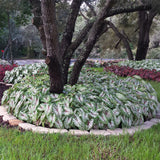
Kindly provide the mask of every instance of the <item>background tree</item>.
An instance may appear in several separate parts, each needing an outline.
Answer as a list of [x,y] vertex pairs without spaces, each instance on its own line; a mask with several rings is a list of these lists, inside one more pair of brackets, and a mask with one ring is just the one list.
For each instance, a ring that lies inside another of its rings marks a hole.
[[7,42],[3,55],[3,59],[6,53],[8,54],[7,59],[9,59],[9,52],[10,54],[11,63],[13,63],[13,41],[16,39],[13,36],[14,31],[16,27],[15,28],[15,24],[23,24],[27,22],[28,18],[31,14],[29,4],[27,0],[16,0],[18,1],[10,0],[0,0],[0,5],[2,9],[1,12],[1,23],[3,24],[1,29],[0,32],[2,33],[6,32],[4,33],[8,34]]
[[146,56],[148,51],[150,39],[149,36],[151,26],[154,18],[160,11],[160,1],[158,0],[152,0],[151,2],[153,7],[152,8],[149,12],[145,11],[139,11],[139,37],[138,42],[136,55],[135,60],[141,60],[146,59]]

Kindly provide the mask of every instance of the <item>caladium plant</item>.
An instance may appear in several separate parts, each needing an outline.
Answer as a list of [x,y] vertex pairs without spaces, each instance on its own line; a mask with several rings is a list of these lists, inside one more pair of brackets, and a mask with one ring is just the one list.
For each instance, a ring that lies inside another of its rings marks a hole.
[[147,119],[154,117],[157,109],[160,105],[157,99],[156,93],[150,84],[143,81],[140,77],[136,76],[133,78],[129,77],[125,79],[120,79],[115,75],[108,74],[95,72],[87,70],[83,70],[80,76],[80,80],[75,86],[65,85],[64,89],[64,93],[60,94],[49,94],[49,75],[38,75],[24,78],[22,82],[15,85],[4,93],[2,100],[2,104],[6,106],[8,111],[20,119],[27,122],[39,125],[57,128],[76,129],[88,130],[93,129],[104,129],[108,128],[113,129],[117,127],[130,127],[134,125],[141,124]]
[[117,64],[120,66],[125,66],[136,69],[144,69],[155,70],[159,72],[160,72],[160,61],[159,59],[151,60],[153,59],[148,59],[146,60],[139,61],[135,61],[129,60],[121,61]]
[[8,83],[12,83],[12,84],[20,82],[24,77],[28,76],[32,76],[46,74],[47,72],[47,65],[44,63],[37,63],[33,64],[30,64],[22,66],[17,67],[15,68],[11,71],[6,71],[5,73],[4,82]]

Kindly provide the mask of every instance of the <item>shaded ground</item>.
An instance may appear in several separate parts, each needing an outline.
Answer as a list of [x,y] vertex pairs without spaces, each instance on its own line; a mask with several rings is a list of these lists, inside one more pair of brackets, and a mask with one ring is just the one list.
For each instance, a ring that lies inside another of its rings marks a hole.
[[4,91],[10,88],[8,87],[10,86],[6,86],[5,84],[0,84],[0,104],[1,106],[1,101],[3,94]]

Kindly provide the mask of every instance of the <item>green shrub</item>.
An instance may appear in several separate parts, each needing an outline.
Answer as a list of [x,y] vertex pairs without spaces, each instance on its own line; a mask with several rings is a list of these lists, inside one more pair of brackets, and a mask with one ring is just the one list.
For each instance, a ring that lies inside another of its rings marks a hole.
[[156,113],[156,110],[159,105],[155,91],[150,84],[145,82],[138,77],[134,78],[119,79],[116,75],[106,75],[106,73],[101,73],[83,70],[79,79],[79,83],[73,86],[65,85],[64,89],[64,93],[60,94],[50,94],[49,89],[49,77],[50,76],[46,75],[27,77],[20,83],[16,84],[11,88],[9,90],[5,91],[2,100],[2,104],[6,106],[8,111],[18,118],[24,121],[38,125],[39,125],[57,128],[64,128],[68,129],[72,128],[85,130],[96,129],[104,129],[109,128],[113,129],[117,127],[130,127],[136,125],[142,124],[145,120],[154,117]]

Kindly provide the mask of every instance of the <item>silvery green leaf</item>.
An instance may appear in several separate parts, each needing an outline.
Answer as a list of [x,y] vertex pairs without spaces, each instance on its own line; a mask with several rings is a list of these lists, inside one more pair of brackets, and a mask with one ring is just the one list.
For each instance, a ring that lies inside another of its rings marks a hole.
[[60,129],[63,128],[63,124],[61,120],[60,119],[56,119],[55,124],[56,127]]
[[48,115],[52,112],[52,109],[54,107],[50,104],[46,104],[45,109],[45,114]]
[[55,114],[54,113],[53,115],[46,116],[48,117],[48,121],[51,123],[52,127],[55,122],[56,118]]
[[67,106],[65,106],[64,109],[64,114],[65,116],[69,116],[69,115],[73,114],[73,110]]
[[71,128],[72,124],[72,118],[70,117],[66,117],[64,121],[64,127],[67,129]]

